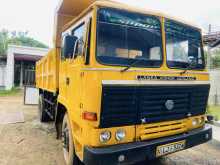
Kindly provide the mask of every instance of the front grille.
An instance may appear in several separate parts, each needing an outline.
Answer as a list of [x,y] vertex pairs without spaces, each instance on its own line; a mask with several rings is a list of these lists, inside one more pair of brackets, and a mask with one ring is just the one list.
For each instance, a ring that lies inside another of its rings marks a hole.
[[170,136],[175,134],[179,134],[187,131],[187,124],[185,120],[179,120],[175,121],[159,123],[152,124],[142,125],[137,126],[137,134],[139,139],[142,140],[146,140],[153,139],[166,136]]
[[105,86],[107,87],[103,87],[102,106],[101,117],[101,121],[100,126],[104,128],[107,127],[120,126],[127,125],[131,125],[137,122],[137,115],[136,96],[136,92],[133,88],[127,87],[113,87]]
[[[210,85],[202,85],[180,86],[150,86],[103,86],[102,99],[101,119],[100,123],[100,127],[103,128],[130,125],[141,124],[144,119],[146,123],[152,123],[182,119],[189,115],[193,116],[205,114],[208,97]],[[174,100],[174,107],[172,110],[168,110],[165,105],[167,100]]]

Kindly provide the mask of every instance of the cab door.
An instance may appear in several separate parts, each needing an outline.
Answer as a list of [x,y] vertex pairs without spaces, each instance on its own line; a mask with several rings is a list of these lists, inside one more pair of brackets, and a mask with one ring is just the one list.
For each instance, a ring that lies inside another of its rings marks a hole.
[[66,54],[65,56],[64,50],[65,38],[68,34],[66,32],[66,34],[62,36],[62,41],[60,55],[61,60],[60,58],[59,69],[59,97],[60,101],[63,101],[61,102],[66,103],[67,97],[66,93],[67,89],[68,80],[67,79],[67,64],[69,63],[69,59]]
[[82,93],[82,72],[81,70],[85,63],[85,58],[84,54],[85,52],[84,47],[85,49],[86,28],[86,24],[83,20],[77,24],[76,25],[71,31],[71,35],[77,38],[76,44],[75,45],[73,57],[70,59],[69,64],[70,65],[67,65],[66,75],[69,82],[68,88],[66,91],[67,96],[72,99],[68,99],[69,101],[69,106],[71,107],[73,116],[80,116],[81,101]]
[[[82,21],[71,31],[71,35],[78,39],[75,45],[73,56],[70,60],[67,66],[66,71],[66,75],[69,81],[69,85],[68,85],[66,90],[66,94],[68,98],[69,112],[70,120],[71,118],[73,122],[74,131],[75,133],[73,134],[74,144],[80,144],[80,141],[77,141],[82,138],[82,131],[80,131],[80,123],[82,119],[81,114],[82,114],[83,106],[82,102],[83,82],[83,73],[82,69],[85,64],[85,53],[86,23]],[[80,147],[75,146],[75,151],[76,153],[79,157],[84,154]]]
[[73,56],[75,47],[75,43],[77,42],[77,37],[73,36],[67,32],[63,35],[62,39],[61,50],[61,54],[60,58],[61,58],[59,66],[59,101],[62,102],[65,106],[69,106],[69,99],[68,92],[70,84],[70,79],[68,71],[70,66],[72,63]]

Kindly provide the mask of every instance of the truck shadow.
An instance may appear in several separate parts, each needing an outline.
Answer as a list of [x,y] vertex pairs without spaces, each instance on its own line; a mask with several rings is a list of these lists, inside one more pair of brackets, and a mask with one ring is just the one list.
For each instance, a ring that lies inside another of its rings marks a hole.
[[136,165],[165,165],[166,163],[165,162],[165,158],[157,158],[159,159],[150,160],[146,160],[146,161],[135,164]]

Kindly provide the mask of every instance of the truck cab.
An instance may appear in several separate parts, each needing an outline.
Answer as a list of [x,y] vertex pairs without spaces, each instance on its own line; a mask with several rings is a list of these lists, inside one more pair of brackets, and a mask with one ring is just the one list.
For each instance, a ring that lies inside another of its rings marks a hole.
[[148,159],[153,159],[198,145],[211,140],[212,136],[212,129],[205,124],[205,116],[210,86],[209,81],[209,75],[206,69],[201,30],[197,27],[182,21],[160,14],[135,8],[111,1],[91,1],[63,0],[57,11],[55,37],[55,47],[47,56],[37,63],[37,86],[40,92],[39,111],[40,117],[43,122],[51,120],[55,121],[58,134],[62,137],[64,156],[67,164],[78,164],[82,162],[87,165],[94,164],[101,165],[130,164]]

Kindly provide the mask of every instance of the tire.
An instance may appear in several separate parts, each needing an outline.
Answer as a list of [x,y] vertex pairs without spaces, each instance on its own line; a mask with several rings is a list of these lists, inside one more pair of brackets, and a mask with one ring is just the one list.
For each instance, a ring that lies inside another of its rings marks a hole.
[[78,157],[77,156],[75,152],[73,140],[72,135],[71,126],[70,128],[70,123],[67,113],[66,113],[63,120],[62,127],[62,139],[63,149],[64,159],[66,163],[66,165],[80,165],[82,164]]
[[43,96],[41,93],[39,96],[39,98],[38,111],[38,115],[41,123],[42,122],[46,122],[50,121],[50,117],[48,116],[47,112],[44,111],[44,107],[45,109],[44,105]]

